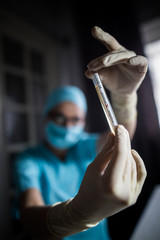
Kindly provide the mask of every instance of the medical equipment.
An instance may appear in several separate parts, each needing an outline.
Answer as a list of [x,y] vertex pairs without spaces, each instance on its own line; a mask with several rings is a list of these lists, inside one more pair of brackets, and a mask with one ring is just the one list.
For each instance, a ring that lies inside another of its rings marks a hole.
[[92,79],[96,90],[100,101],[106,117],[111,131],[112,131],[113,134],[115,134],[115,128],[118,124],[118,122],[117,121],[111,105],[109,100],[107,96],[102,83],[98,73],[94,73],[96,74],[93,74],[93,79]]

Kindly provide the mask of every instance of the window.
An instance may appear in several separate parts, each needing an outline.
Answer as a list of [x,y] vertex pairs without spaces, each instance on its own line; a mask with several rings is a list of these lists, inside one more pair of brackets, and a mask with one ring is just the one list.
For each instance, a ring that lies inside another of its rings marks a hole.
[[152,84],[154,97],[156,105],[157,112],[159,121],[159,126],[160,124],[160,40],[157,40],[157,41],[146,44],[144,50],[149,61],[149,68],[151,75]]
[[44,69],[45,67],[43,55],[38,52],[39,51],[31,50],[30,53],[30,58],[31,70],[33,73],[37,73],[42,74],[45,72]]
[[4,76],[5,88],[5,99],[6,103],[11,104],[9,103],[25,104],[26,102],[26,91],[25,80],[23,76],[19,76],[15,74],[6,72]]
[[144,46],[144,51],[149,61],[149,68],[152,86],[153,87],[153,91],[157,113],[159,121],[159,127],[160,125],[160,19],[158,18],[151,21],[145,23],[141,25],[140,31],[141,33],[142,39]]
[[9,110],[5,111],[5,132],[7,140],[8,146],[9,144],[11,145],[12,143],[13,147],[16,143],[22,143],[29,142],[29,137],[28,132],[29,134],[28,127],[28,123],[27,123],[28,118],[27,113],[22,113],[17,111],[17,112],[13,110]]
[[[42,137],[39,133],[37,134],[36,124],[35,120],[38,112],[42,111],[47,91],[46,84],[45,78],[46,80],[45,71],[45,55],[40,51],[28,48],[25,42],[19,42],[11,39],[11,37],[2,37],[2,47],[3,53],[2,58],[4,62],[3,80],[4,92],[5,116],[5,131],[7,139],[8,144],[12,144],[12,150],[15,145],[24,143],[28,144],[32,144],[41,139]],[[40,113],[39,118],[40,120]]]
[[2,47],[3,53],[3,60],[6,64],[16,66],[22,68],[24,66],[23,55],[23,48],[22,44],[17,41],[14,40],[9,37],[4,36],[2,37],[2,41],[3,49]]
[[57,45],[52,40],[35,29],[10,15],[0,10],[1,17],[0,26],[1,31],[0,32],[0,114],[1,118],[0,131],[1,133],[0,140],[3,145],[4,156],[8,159],[4,159],[5,162],[12,161],[13,157],[19,152],[30,145],[31,146],[40,141],[43,137],[43,118],[42,113],[46,97],[51,89],[57,84],[57,78],[58,80],[56,69],[57,58],[56,53]]

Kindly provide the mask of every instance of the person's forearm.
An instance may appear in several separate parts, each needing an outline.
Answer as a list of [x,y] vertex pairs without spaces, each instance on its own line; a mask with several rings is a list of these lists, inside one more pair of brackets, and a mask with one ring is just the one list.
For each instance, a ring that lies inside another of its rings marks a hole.
[[64,202],[57,203],[51,206],[24,207],[21,213],[21,219],[27,230],[39,239],[62,239],[67,236],[75,234],[96,226],[102,220],[119,212],[136,203],[137,200],[143,186],[146,176],[146,170],[143,161],[139,155],[135,150],[131,150],[131,147],[128,132],[123,126],[118,125],[115,132],[115,137],[112,133],[108,134],[104,147],[94,160],[87,168],[81,184],[77,194],[74,198]]
[[130,135],[130,139],[132,139],[134,135],[136,129],[137,121],[137,94],[135,91],[133,94],[127,95],[119,95],[111,93],[111,98],[112,104],[118,123],[123,125],[128,131]]
[[98,222],[92,223],[89,216],[85,216],[85,213],[78,208],[75,204],[75,197],[74,199],[70,199],[67,201],[58,203],[51,206],[48,212],[46,220],[48,228],[55,240],[56,239],[63,238],[86,230],[98,224]]
[[88,229],[89,228],[95,226],[92,224],[88,224],[88,218],[87,221],[81,212],[80,212],[72,205],[71,200],[70,200],[62,202],[58,203],[57,203],[51,206],[26,207],[22,212],[21,217],[21,221],[27,232],[30,235],[39,239],[56,240],[61,239],[67,236],[75,234]]

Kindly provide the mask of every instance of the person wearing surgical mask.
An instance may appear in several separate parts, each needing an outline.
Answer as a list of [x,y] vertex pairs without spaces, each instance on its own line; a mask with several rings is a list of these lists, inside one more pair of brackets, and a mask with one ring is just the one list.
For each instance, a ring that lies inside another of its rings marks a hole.
[[133,137],[136,126],[137,111],[136,107],[137,99],[137,90],[144,78],[147,70],[147,61],[145,57],[136,55],[135,53],[124,48],[110,35],[98,27],[93,27],[92,32],[93,36],[104,44],[108,48],[109,53],[91,61],[88,65],[89,69],[85,73],[86,77],[91,78],[94,72],[98,72],[105,86],[111,93],[111,98],[114,110],[119,123],[115,130],[115,136],[111,133],[106,134],[87,133],[85,130],[87,107],[86,97],[80,88],[72,85],[60,86],[56,88],[50,93],[45,106],[43,114],[45,122],[44,131],[44,141],[35,147],[29,148],[17,156],[14,166],[14,176],[19,204],[17,211],[17,217],[20,218],[26,232],[37,239],[94,240],[111,240],[106,218],[136,203],[138,197],[143,186],[146,176],[146,170],[143,161],[137,152],[131,149],[130,139]]
[[50,96],[47,104],[44,111],[45,116],[47,117],[45,129],[46,139],[50,146],[56,151],[56,149],[63,151],[73,146],[78,142],[82,135],[84,131],[86,114],[87,109],[87,105],[85,97],[83,93],[80,89],[75,86],[62,86],[64,87],[59,87],[54,90],[53,91]]

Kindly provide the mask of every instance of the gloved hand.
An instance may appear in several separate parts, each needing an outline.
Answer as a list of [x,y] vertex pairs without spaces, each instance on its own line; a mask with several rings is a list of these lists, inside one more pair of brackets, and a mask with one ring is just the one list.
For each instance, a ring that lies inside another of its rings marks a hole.
[[132,139],[135,129],[136,125],[137,111],[137,90],[142,82],[146,74],[148,66],[148,60],[143,56],[136,55],[136,53],[132,51],[127,50],[126,48],[119,44],[117,40],[112,36],[98,27],[92,27],[92,33],[93,37],[94,37],[105,45],[109,52],[99,57],[94,59],[88,64],[88,68],[85,73],[86,77],[91,78],[93,73],[98,72],[101,79],[106,88],[111,92],[111,99],[113,108],[116,116],[119,123],[125,125],[129,131],[131,137]]
[[109,51],[109,52],[99,57],[94,59],[88,64],[88,68],[85,73],[86,77],[92,78],[92,73],[98,72],[103,83],[108,90],[119,95],[127,95],[136,92],[143,80],[147,71],[148,65],[148,59],[143,56],[136,55],[136,53],[132,51],[127,50],[126,48],[119,44],[117,40],[112,36],[98,27],[92,27],[92,33],[93,37],[102,42]]
[[48,227],[52,234],[53,239],[61,238],[83,231],[96,225],[102,220],[130,206],[136,202],[140,193],[146,177],[146,170],[143,161],[136,151],[131,150],[129,135],[126,129],[123,126],[119,125],[116,129],[115,137],[110,133],[106,139],[106,143],[101,152],[97,156],[93,162],[89,165],[87,169],[79,190],[75,197],[65,202],[58,203],[52,206],[49,211],[46,220]]
[[86,223],[86,226],[91,226],[96,224],[103,219],[112,215],[135,203],[140,193],[146,177],[146,170],[143,162],[140,156],[135,150],[131,150],[131,149],[128,131],[122,126],[120,124],[116,129],[115,140],[112,134],[109,134],[104,147],[100,153],[92,163],[88,167],[84,177],[78,193],[75,197],[69,204],[69,210],[71,215],[75,216],[84,223]]

